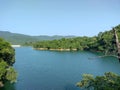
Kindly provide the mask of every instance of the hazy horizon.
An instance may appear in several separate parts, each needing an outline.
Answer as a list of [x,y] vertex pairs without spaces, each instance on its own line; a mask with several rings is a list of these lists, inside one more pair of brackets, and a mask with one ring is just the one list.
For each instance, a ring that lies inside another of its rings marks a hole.
[[98,34],[99,32],[103,32],[107,30],[111,30],[112,28],[113,27],[120,24],[120,19],[119,21],[120,15],[120,11],[119,13],[120,5],[120,1],[118,0],[4,0],[0,1],[0,13],[1,11],[0,18],[1,22],[0,23],[0,30],[3,31],[9,31],[13,33],[17,33],[34,36],[43,35],[52,36],[57,35],[66,36],[70,35],[77,36],[94,36]]

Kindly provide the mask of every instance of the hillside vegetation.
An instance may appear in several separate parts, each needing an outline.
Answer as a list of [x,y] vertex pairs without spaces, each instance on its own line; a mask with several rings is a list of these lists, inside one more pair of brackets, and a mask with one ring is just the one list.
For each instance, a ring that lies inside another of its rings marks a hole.
[[[45,41],[41,41],[37,42],[32,46],[35,48],[43,50],[45,49],[46,50],[87,50],[98,51],[103,52],[109,54],[114,53],[116,52],[116,48],[115,41],[113,37],[114,36],[114,32],[112,30],[108,30],[110,31],[100,32],[97,36],[91,37],[85,37],[87,36],[81,37],[71,38],[69,39],[63,38],[59,40]],[[120,25],[116,26],[115,28],[117,31],[117,33],[120,40]]]
[[6,31],[0,31],[0,37],[4,38],[4,39],[12,44],[16,44],[25,45],[29,45],[34,42],[38,41],[47,40],[51,40],[65,38],[69,38],[74,37],[76,36],[57,36],[59,35],[51,36],[46,36],[48,35],[44,36],[46,35],[36,36],[25,35],[23,34],[13,33]]
[[93,75],[89,74],[83,74],[83,77],[81,81],[76,84],[76,86],[81,88],[85,90],[120,90],[120,75],[118,75],[112,72],[105,72],[103,76],[99,76],[93,77]]
[[15,51],[14,50],[9,43],[0,38],[0,87],[4,86],[4,84],[6,81],[10,81],[12,83],[16,81],[16,78],[17,74],[13,67],[12,67],[15,61]]

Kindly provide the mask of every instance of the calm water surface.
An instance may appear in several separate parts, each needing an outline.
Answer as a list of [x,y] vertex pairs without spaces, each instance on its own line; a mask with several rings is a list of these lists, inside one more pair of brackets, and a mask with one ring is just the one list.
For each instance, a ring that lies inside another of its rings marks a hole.
[[97,58],[93,59],[89,59],[89,58],[98,56],[99,55],[94,53],[82,51],[78,52],[66,52],[48,51],[41,51],[35,50],[30,47],[22,47],[18,48],[15,48],[16,52],[16,62],[14,65],[19,75],[18,76],[18,81],[16,84],[12,85],[8,83],[6,83],[6,86],[1,90],[81,90],[75,86],[76,82],[80,81],[82,77],[80,76],[84,73],[87,73],[95,75],[93,76],[99,75],[103,75],[105,71],[106,72],[110,72],[108,71],[114,72],[118,74],[120,74],[120,64],[116,58],[112,57]]

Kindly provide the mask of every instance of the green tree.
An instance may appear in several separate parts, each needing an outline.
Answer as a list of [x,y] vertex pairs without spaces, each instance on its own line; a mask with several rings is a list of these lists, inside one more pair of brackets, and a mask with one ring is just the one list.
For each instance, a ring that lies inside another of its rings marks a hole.
[[[47,48],[48,50],[53,49],[67,49],[74,50],[72,49],[77,50],[84,50],[101,52],[105,54],[106,55],[110,55],[114,56],[117,55],[117,51],[116,53],[117,50],[115,42],[113,30],[108,30],[110,31],[100,32],[97,36],[91,37],[85,37],[87,36],[81,37],[69,38],[65,39],[67,38],[63,38],[58,40],[46,41],[42,41],[34,43],[33,46],[35,48]],[[117,32],[117,36],[118,35],[120,41],[120,25],[116,26],[115,28]]]
[[12,83],[16,82],[17,74],[17,73],[14,69],[13,67],[9,67],[7,70],[6,77],[6,79],[10,81]]
[[120,90],[120,76],[114,73],[110,72],[106,72],[103,76],[96,76],[94,79],[93,75],[89,74],[83,74],[83,79],[75,85],[79,86],[77,87],[83,88],[89,90]]
[[2,87],[6,81],[10,81],[12,83],[16,81],[17,75],[17,74],[13,67],[12,67],[15,61],[15,51],[8,42],[7,42],[0,38],[0,87]]

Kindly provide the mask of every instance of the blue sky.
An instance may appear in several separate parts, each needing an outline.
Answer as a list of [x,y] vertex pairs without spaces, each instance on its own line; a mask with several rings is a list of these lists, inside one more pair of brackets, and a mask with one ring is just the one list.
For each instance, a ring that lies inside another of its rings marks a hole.
[[120,24],[120,0],[0,0],[0,31],[9,31],[15,33],[20,33],[30,35],[51,35],[49,36],[56,35],[67,35],[86,36],[92,36],[96,35],[100,32],[102,32],[108,30],[117,25]]

